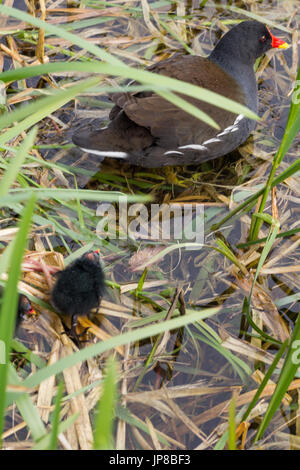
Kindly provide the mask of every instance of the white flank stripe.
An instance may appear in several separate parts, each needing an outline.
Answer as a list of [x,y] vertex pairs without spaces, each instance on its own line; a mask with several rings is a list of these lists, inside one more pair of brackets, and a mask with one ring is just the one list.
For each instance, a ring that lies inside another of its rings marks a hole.
[[204,151],[202,150],[207,150],[207,148],[205,146],[196,144],[189,144],[189,145],[177,147],[180,149],[189,149],[200,150]]
[[164,153],[164,155],[175,154],[185,155],[183,154],[185,153],[177,151],[173,150],[169,151],[168,151]]
[[124,152],[112,151],[100,151],[92,149],[88,149],[80,147],[83,151],[100,156],[115,158],[127,158],[128,154]]
[[230,128],[223,129],[225,130],[221,133],[217,134],[217,137],[222,137],[220,136],[226,135],[232,130],[230,129],[234,127],[232,126],[230,126]]
[[213,138],[211,139],[204,142],[203,141],[203,145],[206,144],[214,143],[217,142],[221,142],[221,139],[215,138]]
[[217,134],[217,137],[220,137],[227,134],[231,132],[234,132],[240,129],[239,128],[237,125],[244,117],[244,115],[240,114],[236,119],[234,122],[234,124],[224,129],[221,133]]
[[238,115],[238,116],[234,122],[234,125],[238,124],[238,122],[239,122],[245,117],[243,116],[245,115],[242,114]]
[[227,134],[228,134],[232,132],[235,132],[240,129],[238,128],[240,127],[232,125],[225,129],[224,130],[222,133],[216,135],[219,137]]

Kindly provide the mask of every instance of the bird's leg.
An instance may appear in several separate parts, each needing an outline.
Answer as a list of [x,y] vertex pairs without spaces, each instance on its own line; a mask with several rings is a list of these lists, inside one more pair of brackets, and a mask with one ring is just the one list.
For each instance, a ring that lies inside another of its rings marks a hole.
[[78,347],[80,346],[80,338],[85,332],[85,331],[82,333],[78,335],[76,331],[76,327],[78,323],[78,314],[74,314],[71,318],[71,327],[67,329],[65,325],[66,334],[71,338],[72,338]]
[[74,314],[71,318],[71,327],[69,328],[64,325],[65,330],[65,334],[66,334],[71,338],[74,340],[75,344],[79,347],[80,343],[79,335],[77,334],[76,329],[78,317],[78,314]]
[[77,331],[76,333],[76,328],[78,321],[78,316],[79,315],[75,314],[73,316],[72,314],[71,321],[70,336],[74,336],[74,337],[78,338]]
[[[86,327],[82,333],[78,334],[77,335],[76,328],[76,327],[78,323],[78,314],[74,314],[71,318],[71,325],[70,329],[65,328],[68,335],[75,340],[75,341],[78,345],[81,342],[85,342],[79,338],[83,337],[90,328],[91,327]],[[99,296],[96,314],[99,314],[100,307],[102,299],[102,296]]]
[[73,314],[71,320],[71,327],[68,332],[69,336],[74,339],[78,347],[81,342],[87,342],[81,339],[86,333],[90,328],[91,327],[86,327],[79,335],[76,331],[76,327],[78,323],[78,314]]
[[100,308],[102,300],[102,296],[99,296],[98,301],[97,309],[96,311],[96,315],[100,314],[99,313]]

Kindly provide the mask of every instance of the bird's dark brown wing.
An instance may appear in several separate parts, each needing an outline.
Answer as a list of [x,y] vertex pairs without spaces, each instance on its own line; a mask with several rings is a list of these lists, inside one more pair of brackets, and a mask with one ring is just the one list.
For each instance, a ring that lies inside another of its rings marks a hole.
[[[178,146],[190,143],[200,143],[214,137],[219,131],[212,128],[178,107],[152,92],[145,92],[141,93],[116,93],[111,97],[117,107],[113,108],[111,118],[117,110],[123,109],[128,117],[137,124],[150,129],[152,135],[161,139],[161,143],[166,146],[177,144]],[[244,94],[239,85],[224,71],[210,60],[196,56],[182,56],[178,62],[178,55],[173,58],[163,61],[148,68],[149,71],[168,76],[200,86],[225,96],[233,100],[245,104]],[[236,115],[216,107],[197,99],[181,95],[186,100],[212,117],[219,125],[221,130],[231,125],[234,121]],[[173,130],[170,136],[170,129]]]

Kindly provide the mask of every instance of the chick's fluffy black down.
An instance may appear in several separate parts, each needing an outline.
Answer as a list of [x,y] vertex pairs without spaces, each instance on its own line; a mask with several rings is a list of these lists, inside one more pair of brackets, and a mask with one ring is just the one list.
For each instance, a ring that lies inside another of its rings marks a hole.
[[94,260],[87,257],[82,257],[74,262],[64,270],[56,274],[58,278],[54,286],[52,293],[52,303],[57,310],[61,313],[69,315],[88,315],[91,310],[98,307],[101,298],[105,291],[104,276],[100,264]]

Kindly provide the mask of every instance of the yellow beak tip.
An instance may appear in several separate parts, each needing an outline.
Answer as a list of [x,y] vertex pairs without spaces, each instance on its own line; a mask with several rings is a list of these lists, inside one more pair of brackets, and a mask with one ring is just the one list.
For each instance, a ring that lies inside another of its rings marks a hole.
[[291,47],[291,45],[289,45],[289,44],[285,42],[285,43],[282,44],[278,47],[281,49],[287,49]]

